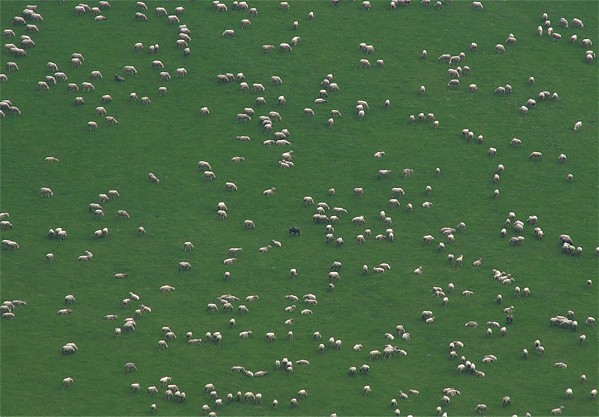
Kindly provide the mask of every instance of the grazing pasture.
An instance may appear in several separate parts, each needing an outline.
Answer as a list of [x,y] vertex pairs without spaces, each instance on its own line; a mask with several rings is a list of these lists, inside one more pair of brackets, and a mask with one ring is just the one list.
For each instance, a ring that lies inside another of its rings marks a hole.
[[0,414],[5,415],[332,415],[550,415],[598,415],[598,259],[598,74],[595,53],[599,21],[596,4],[590,1],[420,2],[286,1],[213,2],[205,1],[91,2],[49,1],[2,1],[0,69],[1,131],[1,331]]

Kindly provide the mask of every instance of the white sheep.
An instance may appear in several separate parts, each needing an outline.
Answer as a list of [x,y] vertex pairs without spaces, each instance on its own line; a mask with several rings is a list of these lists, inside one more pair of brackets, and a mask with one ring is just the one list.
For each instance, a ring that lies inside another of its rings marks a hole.
[[369,356],[370,360],[377,359],[381,357],[381,352],[378,350],[373,350],[369,352]]
[[49,197],[53,196],[53,192],[50,188],[46,187],[42,187],[41,189],[40,187],[40,196],[43,197]]
[[228,191],[237,191],[238,189],[238,188],[235,183],[231,182],[226,182],[225,185],[225,190]]
[[117,216],[120,217],[126,218],[130,218],[130,216],[128,212],[124,210],[118,210],[117,212]]
[[536,151],[529,153],[529,159],[533,160],[542,160],[543,156],[544,155],[540,152]]
[[124,365],[125,372],[130,372],[137,371],[137,369],[136,365],[132,362],[129,362]]
[[369,68],[370,66],[371,65],[369,60],[364,58],[359,60],[359,67],[362,68]]
[[12,229],[13,226],[11,222],[6,220],[2,220],[4,221],[0,221],[0,230],[3,230]]

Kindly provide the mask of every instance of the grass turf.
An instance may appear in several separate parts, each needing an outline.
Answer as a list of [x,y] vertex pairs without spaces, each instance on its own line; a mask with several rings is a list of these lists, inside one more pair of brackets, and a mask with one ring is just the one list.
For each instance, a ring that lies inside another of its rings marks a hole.
[[[2,239],[16,239],[21,247],[17,252],[2,251],[2,299],[27,299],[14,321],[2,320],[2,415],[148,415],[150,402],[157,402],[159,414],[197,415],[205,402],[202,386],[212,381],[220,394],[250,391],[263,393],[263,405],[230,404],[217,411],[219,415],[387,415],[399,389],[419,388],[421,395],[399,403],[402,414],[433,415],[445,386],[455,386],[463,392],[446,409],[451,415],[473,415],[476,403],[487,403],[491,415],[546,414],[563,403],[567,415],[596,415],[598,410],[588,391],[597,385],[597,331],[581,324],[577,332],[548,327],[548,318],[573,309],[579,322],[597,313],[597,292],[585,288],[586,279],[596,279],[597,261],[590,252],[597,243],[597,66],[584,63],[583,47],[566,42],[571,32],[594,40],[598,13],[592,2],[486,2],[484,12],[475,13],[467,2],[455,2],[439,11],[416,4],[390,12],[385,2],[374,2],[371,12],[362,12],[358,3],[292,2],[289,12],[278,11],[278,2],[251,2],[260,11],[249,29],[238,29],[245,12],[214,13],[210,2],[189,2],[180,20],[192,30],[191,56],[185,59],[175,45],[177,27],[153,15],[154,7],[175,5],[149,1],[148,22],[133,21],[134,2],[113,2],[105,23],[72,13],[75,3],[40,2],[40,33],[30,35],[38,45],[19,60],[4,51],[1,62],[16,61],[20,68],[2,86],[1,99],[11,99],[24,114],[2,119],[2,211],[10,211],[14,230],[2,231]],[[278,110],[284,119],[273,127],[290,129],[292,147],[261,146],[269,137],[255,123],[237,124],[234,117],[245,107],[255,107],[257,115]],[[347,241],[342,249],[325,244],[324,226],[310,224],[314,210],[301,204],[304,195],[348,210],[334,230]],[[53,61],[79,86],[96,68],[104,74],[93,92],[68,94],[64,83],[40,93],[35,84],[47,74],[46,61]],[[546,238],[536,242],[530,226],[525,228],[526,245],[512,248],[497,233],[511,210],[521,219],[536,213]],[[115,323],[103,320],[105,314],[119,314],[118,326],[140,303],[123,310],[120,301],[132,290],[154,311],[140,318],[137,332],[114,338]],[[421,236],[431,233],[440,241],[439,227],[467,222],[448,251],[465,257],[463,269],[453,268],[435,248],[422,245]],[[401,322],[413,336],[410,342],[397,342],[409,356],[369,362],[367,351],[384,346],[383,334]],[[183,404],[129,392],[130,382],[153,386],[166,374],[188,394]],[[356,244],[353,236],[364,231],[349,220],[363,213],[375,235],[386,228],[377,218],[381,209],[392,217],[396,241]],[[246,315],[205,312],[205,305],[224,293],[261,296]],[[454,91],[447,88],[447,65],[437,62],[437,55],[465,51],[471,72]],[[447,356],[447,344],[458,338],[466,344],[462,353],[487,374],[483,379],[458,374]],[[555,24],[561,17],[583,19],[585,29],[559,29],[565,38],[559,43],[535,34],[544,11]],[[264,83],[266,106],[254,106],[255,94],[240,92],[237,83],[216,85],[216,74],[242,71],[250,83]],[[498,292],[517,311],[506,336],[485,337],[486,320],[504,321],[503,309],[493,303]],[[284,312],[286,294],[317,293],[319,301],[312,316]],[[492,267],[513,274],[519,287],[530,286],[533,297],[520,300],[490,277]],[[122,198],[104,204],[107,216],[98,221],[85,208],[98,194],[116,187]],[[188,329],[201,338],[206,331],[222,331],[223,345],[187,346],[183,339]],[[516,109],[543,90],[559,92],[559,102],[541,102],[524,118]],[[383,68],[358,69],[360,41],[376,46],[370,60],[385,59]],[[332,73],[341,88],[322,105],[314,105],[324,75]],[[586,252],[581,258],[561,255],[557,236],[567,232]],[[343,349],[318,355],[312,332],[343,340]],[[291,53],[262,54],[261,44],[287,42],[297,34],[302,40]],[[274,369],[274,359],[309,359],[311,366],[296,366],[292,377]],[[446,310],[430,293],[431,286],[445,287],[449,281],[457,285]],[[105,107],[120,123],[107,127],[94,111],[104,93],[114,98]],[[344,263],[335,293],[326,293],[328,268],[334,259]],[[538,338],[548,350],[544,358],[520,359],[520,351]],[[156,349],[162,325],[170,325],[179,337],[165,352]],[[2,29],[25,7],[25,2],[2,2]],[[228,370],[237,364],[271,372],[267,378],[247,378]],[[195,167],[199,159],[210,161],[218,179],[206,183]],[[433,112],[441,125],[436,130],[427,121],[409,125],[409,114]],[[389,262],[393,268],[382,275],[361,276],[361,266]],[[78,296],[71,317],[57,317],[66,293]],[[174,79],[162,83],[149,63],[161,59]],[[295,167],[287,171],[278,167],[279,153],[293,148]],[[134,42],[161,44],[160,54],[133,53]],[[139,73],[118,84],[111,79],[125,65],[135,65]],[[394,185],[406,189],[399,210],[387,208]],[[46,230],[62,226],[70,234],[63,243],[46,239]],[[483,145],[468,144],[459,134],[464,127],[484,136]],[[221,264],[231,246],[245,248],[233,267]],[[225,200],[231,212],[225,222],[215,220],[216,202]],[[372,365],[369,376],[346,377],[348,366]],[[357,120],[353,107],[358,98],[371,103],[364,120]],[[310,393],[297,409],[288,409],[288,401],[303,387]],[[512,32],[519,41],[500,56],[493,51]],[[81,350],[69,358],[60,355],[60,345],[75,341]],[[150,107],[128,102],[131,91],[153,99]],[[419,317],[426,308],[434,311],[438,322],[427,327]],[[507,166],[498,186],[490,180],[498,162]],[[70,69],[70,53],[84,53],[84,66]],[[329,130],[325,122],[334,107],[344,113]],[[275,238],[284,244],[265,255],[257,252]],[[94,240],[92,231],[105,226],[111,230],[108,239]],[[513,94],[499,98],[493,89],[510,82]],[[500,357],[497,364],[482,365],[480,359],[490,352]],[[96,255],[90,263],[75,262],[85,249]],[[121,366],[134,361],[140,371],[126,376]],[[168,283],[178,288],[173,294],[159,294],[158,286]],[[38,189],[52,186],[54,197],[40,200]],[[192,272],[177,272],[178,261],[192,262]],[[528,161],[530,151],[543,151],[542,163]],[[224,181],[235,181],[240,191],[225,193]],[[412,178],[405,181],[399,174],[406,166],[415,169]],[[299,239],[286,234],[291,224],[302,228]],[[390,179],[377,179],[380,168],[393,169]],[[254,219],[256,230],[243,230],[243,219]],[[197,246],[190,254],[180,249],[187,239]],[[63,391],[61,381],[69,374],[76,382]],[[116,209],[127,209],[132,219],[117,219]],[[263,334],[274,330],[279,340],[268,344]],[[482,324],[475,331],[462,327],[470,319]],[[511,137],[522,138],[523,148],[510,148]],[[269,85],[270,75],[282,76],[282,86]],[[501,408],[501,397],[510,394],[513,406]],[[233,140],[239,133],[253,137],[248,144]],[[184,79],[173,76],[179,66],[190,71]],[[253,330],[253,339],[239,340],[241,330]],[[569,155],[566,166],[554,162],[561,152]],[[263,198],[262,190],[276,186],[277,195]],[[148,171],[160,177],[160,185],[147,182]],[[223,40],[221,32],[232,27],[236,37]],[[56,165],[42,162],[48,154],[61,159]],[[354,198],[352,188],[364,187],[365,197]],[[241,165],[228,162],[236,154],[247,158]],[[112,279],[116,272],[129,272],[126,281]],[[86,131],[88,120],[98,121],[97,131]],[[74,107],[75,95],[84,96],[86,105]],[[305,118],[303,108],[313,107],[317,116]],[[556,361],[568,362],[568,370],[552,368]],[[565,400],[565,388],[574,387],[574,399]],[[366,383],[374,390],[367,398],[360,393]],[[202,105],[211,108],[209,117],[198,116]],[[467,93],[468,83],[478,84],[478,94]],[[471,261],[483,256],[483,267],[472,268]],[[577,385],[581,372],[589,376],[587,385]],[[380,161],[370,156],[379,149],[387,153]],[[421,278],[410,272],[419,265],[425,266]],[[489,145],[498,149],[496,158],[486,156]],[[577,119],[585,124],[580,132],[571,131]],[[476,292],[470,299],[459,295],[465,288]],[[586,333],[588,343],[578,346],[578,334]],[[284,339],[289,328],[296,334],[293,343]],[[169,87],[166,97],[156,94],[160,85]],[[435,204],[429,211],[419,207],[427,199]],[[353,343],[364,343],[363,352],[351,351]],[[54,264],[44,262],[47,252],[55,253]],[[280,410],[270,409],[273,397],[281,402]],[[468,52],[469,42],[478,42],[478,52]],[[233,274],[229,284],[222,280],[225,269]],[[298,279],[287,276],[291,267],[298,268]],[[236,329],[227,328],[230,317],[238,319]],[[433,196],[423,195],[426,184],[433,186]],[[283,107],[275,103],[280,94],[288,99]],[[428,49],[429,60],[419,59],[421,49]],[[290,317],[297,318],[294,327],[282,325]],[[408,201],[415,205],[414,213],[404,212]],[[417,94],[420,84],[428,88],[424,97]],[[494,188],[500,188],[500,199],[491,199]],[[290,28],[294,19],[301,23],[298,32]],[[564,179],[568,172],[575,174],[573,184]],[[138,237],[139,224],[148,232]],[[390,110],[381,104],[389,97]]]

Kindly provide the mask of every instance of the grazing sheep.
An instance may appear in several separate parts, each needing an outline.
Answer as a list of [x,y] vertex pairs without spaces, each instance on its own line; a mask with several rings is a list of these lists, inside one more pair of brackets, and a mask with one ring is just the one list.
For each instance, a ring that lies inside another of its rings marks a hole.
[[367,59],[360,59],[359,64],[360,68],[369,68],[370,66],[370,61]]
[[2,220],[4,221],[0,221],[0,230],[3,230],[12,229],[13,226],[11,222],[10,221]]
[[117,213],[118,217],[126,218],[130,218],[130,216],[128,212],[124,210],[118,210]]
[[75,380],[71,377],[65,377],[63,380],[63,388],[66,388],[70,386],[74,381]]
[[237,191],[238,189],[235,183],[231,182],[226,182],[225,185],[225,190],[228,191]]
[[42,187],[41,189],[40,187],[40,197],[49,197],[53,196],[53,192],[50,188],[46,187]]
[[130,372],[137,371],[137,368],[135,364],[131,362],[129,362],[124,365],[125,372]]

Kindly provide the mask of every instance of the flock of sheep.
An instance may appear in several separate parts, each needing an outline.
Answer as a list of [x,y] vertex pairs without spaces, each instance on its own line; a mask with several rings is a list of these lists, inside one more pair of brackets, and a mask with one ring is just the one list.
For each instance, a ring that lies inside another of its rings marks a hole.
[[[315,207],[312,223],[324,229],[325,243],[341,248],[351,240],[360,245],[395,241],[392,213],[403,205],[408,213],[415,210],[411,195],[399,187],[392,187],[384,208],[377,219],[371,219],[362,214],[349,215],[347,209],[321,202],[308,195],[302,198],[306,210]],[[408,351],[393,343],[397,337],[406,347],[418,328],[409,333],[401,323],[383,335],[386,344],[374,347],[366,354],[361,354],[363,343],[349,341],[358,358],[368,362],[407,356]],[[20,45],[6,44],[3,49],[16,58],[24,57],[36,45],[32,38],[44,19],[35,6],[28,7],[11,21],[14,26],[25,30]],[[262,130],[274,137],[262,143],[266,146],[291,146],[289,129],[272,130],[283,118],[277,110],[258,116],[253,108],[246,107],[234,117],[237,123],[246,123],[257,119]],[[438,238],[438,254],[446,257],[449,264],[456,268],[463,267],[464,254],[444,253],[466,227],[464,221],[454,226],[444,226],[437,232],[430,231],[422,237],[422,245],[430,245]],[[525,223],[510,211],[498,235],[514,247],[525,243],[524,230],[533,226],[536,239],[545,238],[537,216],[529,215]],[[216,410],[235,401],[250,404],[261,404],[262,394],[249,391],[220,395],[210,382],[204,389],[207,403],[200,410],[210,416],[216,416]],[[179,341],[170,327],[163,327],[156,348],[167,351],[169,344],[184,343],[193,346],[209,343],[219,345],[224,342],[223,331],[206,332],[201,339],[188,330],[184,341]],[[299,316],[291,316],[281,324],[287,329],[296,322],[317,313],[318,297],[313,294],[297,295],[287,294],[283,297],[291,303],[284,310],[291,315],[298,309]],[[186,9],[177,6],[170,15],[165,7],[156,7],[156,18],[166,18],[168,25],[179,25],[178,37],[173,44],[186,56],[191,55],[191,30],[180,22]],[[474,362],[459,353],[465,344],[455,339],[449,345],[448,360],[456,362],[457,373],[483,378],[487,375]],[[458,89],[461,80],[471,69],[463,64],[467,54],[442,54],[437,60],[449,65],[449,87]],[[236,304],[241,299],[229,293],[206,305],[206,313],[233,312],[246,315],[251,310],[244,304]],[[502,294],[497,294],[498,315],[505,315],[506,326],[494,320],[487,321],[484,334],[505,336],[514,318],[515,307],[502,307]],[[163,376],[157,385],[147,386],[147,396],[154,397],[162,389],[166,400],[186,401],[187,393],[171,382],[170,376]],[[139,303],[114,331],[115,337],[135,332],[140,318],[153,310]],[[242,92],[262,93],[266,87],[260,83],[248,84],[243,73],[231,74],[216,75],[216,84],[238,83]],[[109,204],[120,197],[120,191],[113,189],[98,195],[98,200],[89,204],[88,211],[98,220],[107,214],[102,204]],[[55,64],[48,61],[47,69],[53,73],[37,83],[37,88],[43,92],[69,79]],[[90,12],[98,22],[108,19],[103,13],[111,8],[109,1],[100,1],[97,7],[80,4],[74,6],[74,14],[80,17]],[[229,8],[249,14],[250,19],[258,15],[258,9],[249,7],[246,1],[233,2],[230,7],[216,0],[212,4],[216,13],[228,12]],[[323,288],[332,293],[341,281],[342,263],[335,260],[322,278],[329,278]],[[333,74],[328,74],[322,82],[315,105],[326,103],[328,95],[340,91]],[[332,337],[322,344],[318,330],[312,336],[316,353],[339,350],[344,346],[342,340]],[[439,308],[448,309],[456,284],[433,286],[432,295],[440,299]],[[295,365],[310,366],[309,360],[281,358],[274,361],[274,372],[280,370],[291,376]],[[578,325],[571,310],[565,314],[549,318],[550,325],[577,331]],[[107,114],[106,106],[112,101],[111,95],[103,95],[94,112],[110,126],[118,125],[117,119]],[[461,392],[449,386],[443,392],[436,415],[447,416],[447,407]],[[356,235],[350,239],[335,234],[335,227],[348,216],[356,229]],[[563,233],[559,238],[563,253],[580,256],[584,250]],[[233,365],[230,370],[251,378],[268,377],[270,370],[250,370],[242,365]],[[14,319],[17,307],[28,303],[20,300],[5,301],[1,307],[3,318]],[[208,161],[198,161],[197,168],[207,183],[216,180],[217,175]],[[70,316],[76,308],[76,296],[69,294],[64,297],[64,306],[57,311],[58,316]],[[392,268],[389,262],[373,265],[364,264],[360,274],[383,274]],[[511,285],[516,279],[510,274],[493,269],[493,278],[500,287]],[[143,21],[152,18],[145,3],[137,2],[132,10],[135,19]],[[436,128],[440,123],[433,113],[408,116],[409,123],[430,122]],[[557,42],[562,36],[553,30],[548,16],[543,14],[543,25],[538,28],[539,36],[546,32]],[[166,82],[172,77],[160,60],[152,60],[151,70],[159,70],[158,79]],[[294,168],[293,149],[282,152],[278,163],[281,168]],[[95,88],[91,82],[83,82],[80,86],[74,83],[66,85],[69,92],[92,92]],[[364,100],[357,100],[354,111],[360,120],[365,119],[370,104]],[[244,249],[232,247],[223,261],[224,266],[233,265]],[[296,36],[278,45],[281,52],[291,53],[301,40]],[[226,222],[229,210],[223,201],[216,203],[215,219]],[[370,373],[370,364],[349,367],[347,374],[351,377]],[[0,213],[0,230],[13,234],[9,213]],[[47,231],[50,239],[65,240],[69,235],[63,228],[57,227]],[[0,115],[21,113],[9,100],[2,100]],[[304,388],[287,402],[294,409],[309,395]],[[124,309],[140,301],[140,295],[131,292],[121,301]],[[60,198],[60,190],[56,193],[45,185],[38,190],[41,198]],[[425,310],[420,313],[424,325],[434,325],[437,316],[431,311]],[[75,355],[79,349],[75,343],[68,342],[60,348],[63,355]],[[558,101],[558,94],[542,90],[536,98],[540,101]],[[484,137],[464,128],[461,135],[469,141],[483,142]],[[513,295],[524,299],[531,295],[531,288],[514,286]],[[15,251],[21,248],[17,242],[5,238],[2,242],[2,250]],[[261,254],[282,246],[281,241],[274,240],[256,250]],[[393,176],[395,170],[381,167],[375,175],[382,181]],[[85,59],[81,53],[73,53],[70,60],[73,68],[84,65]],[[494,187],[500,183],[505,167],[500,163],[492,176]],[[518,109],[523,116],[538,104],[531,98]],[[361,53],[368,56],[375,52],[375,46],[363,43],[358,46]],[[106,239],[109,235],[108,227],[103,227],[92,233],[96,239]],[[543,163],[543,152],[533,150],[528,158],[535,163]],[[406,392],[399,391],[399,400],[419,395],[419,390],[412,388]],[[529,347],[540,356],[546,354],[543,345],[537,340]],[[409,5],[410,0],[391,0],[389,10]],[[332,128],[342,112],[334,109],[326,122]],[[481,364],[491,364],[501,359],[490,353],[480,359]],[[499,394],[498,401],[504,408],[512,405],[510,396]],[[123,65],[125,77],[134,76],[139,72],[134,66]],[[191,262],[183,260],[178,263],[178,271],[192,271]],[[266,342],[275,344],[277,337],[275,330],[263,334]],[[226,192],[239,191],[236,182],[228,181],[223,184]],[[408,181],[415,172],[411,167],[401,170],[401,178]],[[509,84],[495,88],[497,94],[511,94],[512,88]],[[255,338],[251,328],[239,332],[239,339]],[[114,214],[124,220],[132,218],[128,211],[119,208]],[[361,198],[369,189],[354,187],[353,198]],[[390,400],[394,415],[401,415],[398,399]],[[94,255],[86,249],[77,261],[91,261]],[[243,228],[250,230],[260,226],[250,219],[245,219]],[[595,317],[587,317],[584,322],[590,332],[595,327]],[[157,289],[164,293],[175,291],[175,286],[166,283]],[[487,404],[478,404],[472,409],[481,415],[487,412]],[[262,191],[264,197],[277,196],[276,186]],[[274,87],[285,82],[278,74],[269,78]],[[137,365],[128,361],[123,368],[128,373],[137,371]],[[61,383],[65,389],[77,382],[68,375]],[[191,252],[196,248],[191,241],[184,241],[183,252]],[[367,396],[378,387],[364,384],[362,395]],[[360,58],[359,67],[366,70],[371,66],[368,58]],[[236,29],[227,29],[221,34],[225,38],[236,37]],[[592,64],[596,53],[586,49],[585,61]],[[259,294],[245,296],[246,303],[260,302]],[[475,1],[470,4],[475,12],[483,12],[482,2]],[[20,70],[17,62],[7,62],[7,72]],[[420,264],[412,272],[418,276],[425,274],[426,266]],[[174,74],[181,79],[187,75],[187,68],[177,68]],[[240,30],[248,29],[252,23],[248,17],[240,22]],[[463,326],[477,332],[478,322],[471,320]],[[510,33],[504,44],[512,47],[518,41]],[[95,69],[90,75],[91,81],[103,78],[101,72]],[[279,2],[281,12],[288,12],[292,6],[287,2]],[[147,181],[159,185],[159,178],[150,171]],[[562,413],[564,405],[546,410],[553,415]],[[134,54],[145,50],[144,44],[137,42],[133,48]],[[250,135],[238,135],[235,139],[241,142],[252,141]],[[367,12],[373,7],[369,1],[362,1],[362,11]],[[302,111],[307,118],[315,115],[313,108],[307,107]],[[433,189],[429,184],[423,191],[427,199],[433,195]],[[433,209],[434,203],[427,200],[420,204],[423,209]],[[571,26],[582,30],[584,24],[576,17]],[[157,44],[148,47],[149,54],[156,54],[161,47]],[[87,128],[91,131],[98,129],[97,121],[88,121]],[[274,45],[264,44],[261,48],[265,54],[275,49]],[[472,267],[481,267],[484,258],[472,259]],[[470,289],[460,291],[462,298],[476,295]],[[565,399],[573,398],[574,390],[569,386],[565,391]],[[128,273],[121,272],[114,274],[114,279],[128,279]],[[291,343],[294,339],[293,330],[286,330],[285,338]],[[130,385],[131,392],[141,391],[141,384],[136,382]],[[16,37],[14,30],[3,30],[4,38]],[[508,53],[503,43],[495,47],[496,53]],[[142,106],[151,104],[151,98],[144,96],[139,100]],[[209,107],[201,107],[201,117],[210,117]],[[230,162],[241,163],[246,159],[242,156],[233,156]],[[435,2],[437,8],[449,6],[449,0]],[[565,164],[568,159],[564,153],[557,157],[558,163]],[[386,152],[379,150],[372,155],[378,159],[384,158]],[[297,268],[290,268],[289,275],[293,279],[298,276]],[[85,98],[75,97],[75,105],[85,105]],[[573,131],[581,131],[582,121],[575,121]],[[118,314],[107,314],[105,320],[119,320]],[[513,138],[510,145],[517,147],[523,142],[518,138]],[[263,97],[256,97],[256,106],[267,104]],[[158,95],[167,95],[167,87],[159,86]],[[48,155],[45,162],[58,163],[58,158]],[[229,318],[229,328],[237,327],[236,318]],[[582,39],[584,48],[592,46],[591,39]],[[555,362],[554,367],[566,369],[566,362]],[[46,253],[46,262],[54,262],[54,254]],[[559,27],[568,28],[568,21],[559,19]],[[476,93],[479,86],[471,83],[468,91]],[[498,150],[489,147],[488,155],[494,158]],[[495,199],[500,198],[499,187],[491,192]],[[288,233],[300,236],[299,229],[292,227]],[[583,345],[587,337],[580,333],[577,340]],[[282,106],[287,100],[281,95],[276,102]],[[147,233],[143,226],[137,226],[137,234]],[[292,29],[299,30],[300,22],[292,21]],[[475,54],[478,46],[473,42],[469,52]],[[376,67],[384,67],[383,59],[376,59]],[[150,411],[158,412],[158,404],[150,404]],[[133,91],[129,101],[135,102],[139,97]],[[386,99],[380,103],[389,109],[391,101]],[[8,75],[0,73],[0,81],[8,81]],[[426,86],[420,86],[419,94],[426,95]],[[522,357],[528,359],[528,348],[523,348]],[[590,396],[596,399],[598,390],[591,389]],[[279,400],[272,398],[272,407],[278,407]],[[593,282],[589,278],[585,286],[592,289]],[[420,58],[427,59],[427,51],[423,49]],[[574,34],[569,41],[576,44],[578,38]],[[337,192],[331,188],[327,193],[332,197]],[[338,5],[342,0],[332,0],[332,6]],[[223,276],[229,281],[231,273],[227,271]],[[428,0],[422,0],[424,7],[432,3]],[[433,177],[442,175],[438,167]],[[316,19],[311,11],[307,20]],[[573,181],[573,174],[568,174],[567,181]],[[581,375],[582,384],[587,376]],[[301,302],[306,308],[298,308]]]

